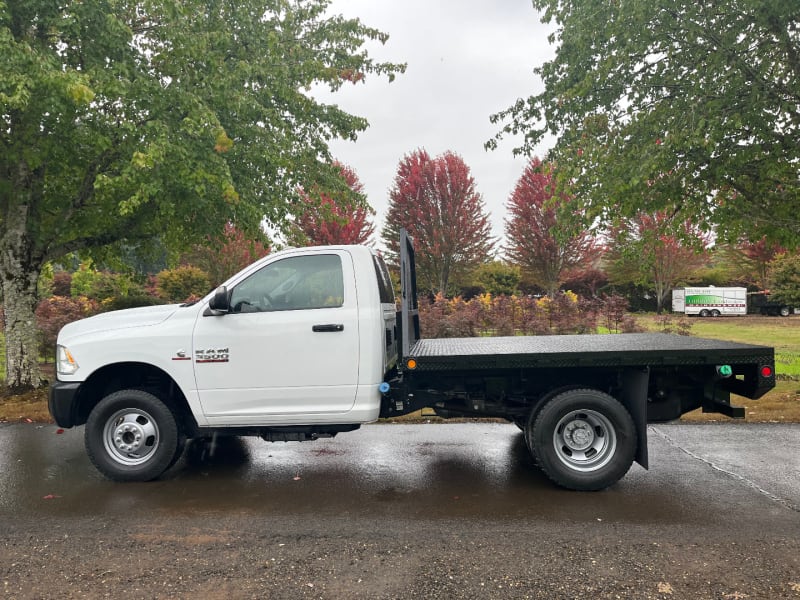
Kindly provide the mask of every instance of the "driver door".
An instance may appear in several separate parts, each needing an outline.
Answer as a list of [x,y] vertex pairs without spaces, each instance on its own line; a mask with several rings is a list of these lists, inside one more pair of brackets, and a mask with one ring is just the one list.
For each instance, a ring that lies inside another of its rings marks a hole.
[[231,312],[221,315],[200,316],[195,327],[193,354],[196,382],[200,400],[209,425],[235,425],[253,423],[279,423],[300,414],[317,415],[347,412],[352,406],[356,397],[359,351],[358,309],[356,300],[352,259],[346,251],[306,252],[300,255],[284,257],[269,263],[234,285],[230,291]]

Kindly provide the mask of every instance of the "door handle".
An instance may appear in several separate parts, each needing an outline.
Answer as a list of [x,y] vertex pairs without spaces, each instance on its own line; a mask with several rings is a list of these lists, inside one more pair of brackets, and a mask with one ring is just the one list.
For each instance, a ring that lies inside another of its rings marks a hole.
[[344,324],[319,324],[312,326],[312,332],[340,332],[344,330]]

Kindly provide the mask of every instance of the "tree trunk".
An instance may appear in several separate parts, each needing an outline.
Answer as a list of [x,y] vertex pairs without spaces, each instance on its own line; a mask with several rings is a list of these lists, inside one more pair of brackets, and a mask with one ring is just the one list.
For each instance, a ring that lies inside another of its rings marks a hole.
[[29,204],[25,202],[16,204],[12,203],[0,230],[0,283],[2,290],[6,355],[6,385],[14,394],[38,387],[42,384],[38,363],[38,339],[35,317],[38,295],[37,284],[44,262],[44,256],[36,250],[27,226]]

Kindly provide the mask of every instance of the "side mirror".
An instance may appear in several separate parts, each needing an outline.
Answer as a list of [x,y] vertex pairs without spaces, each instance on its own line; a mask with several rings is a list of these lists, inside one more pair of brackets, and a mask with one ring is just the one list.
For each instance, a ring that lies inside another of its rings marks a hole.
[[229,292],[225,286],[220,286],[215,292],[208,305],[209,309],[217,313],[226,313],[230,312],[230,303]]

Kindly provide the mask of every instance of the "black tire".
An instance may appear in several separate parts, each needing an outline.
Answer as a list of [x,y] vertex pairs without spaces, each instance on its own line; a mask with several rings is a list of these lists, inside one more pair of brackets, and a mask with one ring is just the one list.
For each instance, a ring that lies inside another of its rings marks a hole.
[[97,469],[108,478],[117,481],[147,481],[157,478],[177,460],[182,449],[181,438],[175,417],[168,407],[153,394],[138,389],[127,389],[112,393],[100,401],[91,412],[85,427],[85,446],[90,459]]
[[583,491],[601,490],[615,483],[627,473],[633,462],[637,446],[637,433],[632,419],[626,408],[612,396],[594,389],[572,389],[556,395],[545,404],[529,425],[529,442],[533,449],[538,465],[551,480],[565,488]]
[[705,317],[709,317],[711,313],[706,309],[702,309],[699,313],[699,316],[705,318]]
[[787,306],[784,306],[780,308],[779,312],[780,316],[784,317],[788,317],[791,313],[791,309]]
[[553,398],[569,390],[581,389],[579,385],[572,384],[555,388],[547,392],[537,400],[533,408],[524,421],[519,426],[523,433],[525,444],[535,463],[538,466],[536,451],[531,438],[535,421],[538,415],[539,410],[549,402]]
[[715,309],[713,310],[712,310],[710,314],[712,318],[713,317],[716,318],[721,316],[721,312],[719,310]]

